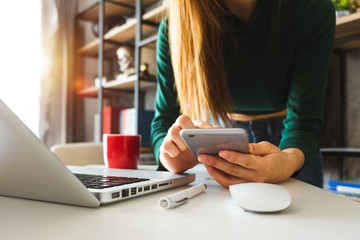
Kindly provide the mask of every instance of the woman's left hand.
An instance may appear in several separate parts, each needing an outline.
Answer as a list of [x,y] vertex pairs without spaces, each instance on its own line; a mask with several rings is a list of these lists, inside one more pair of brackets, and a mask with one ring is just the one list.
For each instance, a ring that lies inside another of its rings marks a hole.
[[303,166],[304,162],[304,155],[302,151],[296,148],[290,148],[281,150],[276,146],[268,142],[261,142],[259,143],[253,143],[249,144],[249,154],[226,150],[222,150],[219,152],[219,156],[205,155],[199,155],[198,160],[204,164],[209,174],[224,187],[227,188],[231,185],[239,183],[250,182],[263,182],[274,183],[283,181],[291,176]]

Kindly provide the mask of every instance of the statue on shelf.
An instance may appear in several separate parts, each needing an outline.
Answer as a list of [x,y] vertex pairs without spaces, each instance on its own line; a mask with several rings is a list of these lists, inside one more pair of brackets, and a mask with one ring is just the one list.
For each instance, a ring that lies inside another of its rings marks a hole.
[[132,47],[127,46],[123,46],[119,48],[118,48],[116,52],[117,57],[119,66],[120,73],[116,76],[117,81],[118,80],[124,80],[129,76],[134,74],[135,73],[134,64],[134,51]]

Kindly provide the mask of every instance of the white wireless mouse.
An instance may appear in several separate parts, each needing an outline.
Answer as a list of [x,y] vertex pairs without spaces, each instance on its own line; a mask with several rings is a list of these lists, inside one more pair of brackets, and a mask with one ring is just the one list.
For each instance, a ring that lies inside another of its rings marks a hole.
[[281,186],[273,184],[263,183],[243,183],[229,186],[229,189],[232,197],[235,202],[246,211],[261,212],[276,212],[288,208],[291,202],[291,197],[287,189]]

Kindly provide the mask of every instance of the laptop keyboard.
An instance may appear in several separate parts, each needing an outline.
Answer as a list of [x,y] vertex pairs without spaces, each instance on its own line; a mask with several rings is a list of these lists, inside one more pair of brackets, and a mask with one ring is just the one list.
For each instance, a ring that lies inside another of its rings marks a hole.
[[148,181],[151,179],[139,178],[122,177],[114,176],[103,176],[99,175],[79,174],[73,174],[88,188],[97,189],[101,189],[129,184],[134,183],[146,181]]

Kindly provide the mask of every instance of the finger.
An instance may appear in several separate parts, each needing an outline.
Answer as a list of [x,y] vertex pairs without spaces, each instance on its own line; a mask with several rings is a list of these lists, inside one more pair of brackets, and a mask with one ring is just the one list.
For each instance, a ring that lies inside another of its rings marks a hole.
[[254,180],[256,172],[254,170],[245,168],[240,165],[231,163],[219,157],[208,155],[201,154],[200,156],[199,154],[198,160],[203,163],[209,165],[222,171],[230,175],[244,179],[250,180]]
[[186,115],[182,115],[178,117],[176,121],[170,129],[169,128],[168,135],[172,136],[171,137],[171,140],[175,143],[180,150],[180,151],[184,151],[188,148],[184,141],[183,140],[180,135],[180,130],[183,129],[189,129],[196,128],[191,119]]
[[197,165],[199,163],[198,162],[195,157],[194,158],[192,154],[189,150],[189,152],[184,152],[175,158],[171,157],[168,153],[162,152],[160,152],[159,160],[165,168],[173,173],[181,173]]
[[196,127],[193,123],[190,117],[186,115],[182,115],[178,117],[175,123],[176,125],[180,126],[181,129],[187,129],[196,128]]
[[247,182],[249,181],[239,178],[237,178],[228,174],[225,173],[209,165],[205,164],[204,165],[208,172],[211,177],[225,188],[227,188],[231,185],[241,183]]
[[160,150],[160,153],[159,160],[164,167],[169,170],[170,169],[169,164],[169,162],[171,162],[173,158],[167,153],[165,152],[161,152]]
[[176,144],[174,143],[169,135],[167,135],[164,139],[162,144],[160,148],[160,152],[169,154],[173,158],[179,155],[180,154],[180,150]]
[[254,143],[250,143],[249,146],[249,151],[250,153],[258,156],[265,155],[278,152],[281,151],[278,147],[266,141],[262,141],[264,142]]
[[167,153],[163,152],[162,153],[160,149],[159,160],[159,161],[165,169],[169,170],[168,163],[168,159],[170,158],[171,160],[171,158]]
[[168,132],[168,136],[170,136],[171,141],[175,144],[180,151],[184,151],[188,148],[187,146],[181,137],[180,134],[181,127],[178,125],[174,124],[169,130]]
[[227,161],[231,163],[236,164],[248,169],[252,169],[254,170],[258,168],[259,162],[258,164],[259,159],[256,156],[249,154],[240,153],[232,151],[225,150],[221,150],[219,153],[219,156]]

